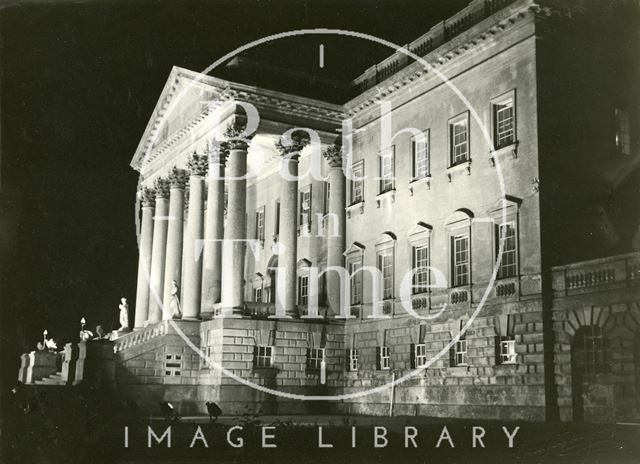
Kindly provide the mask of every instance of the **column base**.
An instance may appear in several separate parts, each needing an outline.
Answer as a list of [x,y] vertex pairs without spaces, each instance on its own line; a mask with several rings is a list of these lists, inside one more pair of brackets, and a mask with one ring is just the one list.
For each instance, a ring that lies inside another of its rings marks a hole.
[[215,313],[213,312],[202,312],[200,316],[201,320],[210,320],[215,318]]

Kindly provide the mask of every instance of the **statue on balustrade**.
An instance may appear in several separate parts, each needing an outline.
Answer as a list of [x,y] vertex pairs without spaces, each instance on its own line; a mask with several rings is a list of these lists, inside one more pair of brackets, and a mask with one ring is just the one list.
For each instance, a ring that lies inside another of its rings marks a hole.
[[121,302],[119,306],[120,312],[119,317],[120,327],[118,331],[130,331],[129,322],[129,307],[126,298],[122,297]]
[[171,284],[171,289],[170,293],[171,297],[170,304],[171,314],[173,319],[181,319],[182,315],[181,307],[179,297],[180,290],[177,281],[173,280]]

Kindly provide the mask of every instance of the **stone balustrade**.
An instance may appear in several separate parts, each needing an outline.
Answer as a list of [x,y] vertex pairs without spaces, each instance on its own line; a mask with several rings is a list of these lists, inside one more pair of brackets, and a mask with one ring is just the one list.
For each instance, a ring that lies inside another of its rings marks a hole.
[[[466,7],[451,17],[434,25],[429,31],[410,43],[406,44],[404,48],[421,57],[426,55],[449,41],[454,37],[466,31],[506,6],[514,2],[516,0],[474,0]],[[415,61],[402,52],[396,52],[381,62],[369,68],[351,83],[359,94],[382,82]]]
[[640,283],[640,252],[627,254],[559,266],[552,268],[553,289],[556,296],[586,293],[605,289],[622,288]]
[[167,334],[168,332],[169,320],[165,320],[160,322],[139,330],[127,334],[122,336],[115,341],[113,349],[115,353],[119,352],[148,341],[154,338]]

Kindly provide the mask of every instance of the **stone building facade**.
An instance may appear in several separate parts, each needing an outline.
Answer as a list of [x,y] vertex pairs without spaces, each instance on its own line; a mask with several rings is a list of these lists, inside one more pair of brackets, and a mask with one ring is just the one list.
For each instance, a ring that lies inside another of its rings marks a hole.
[[[572,164],[558,152],[572,153],[591,136],[588,129],[559,141],[554,135],[569,98],[552,84],[574,82],[577,69],[556,56],[554,41],[573,41],[582,20],[575,12],[547,1],[474,0],[463,11],[436,26],[406,47],[430,66],[397,52],[351,82],[355,95],[340,105],[173,68],[132,162],[141,177],[139,236],[140,256],[134,332],[116,339],[116,381],[122,394],[145,405],[170,400],[184,413],[204,412],[205,401],[216,401],[227,414],[252,410],[267,413],[337,413],[514,419],[612,420],[640,417],[640,254],[631,250],[638,224],[636,214],[632,233],[612,239],[604,228],[599,199],[573,175]],[[635,172],[638,158],[633,108],[598,106],[598,151],[579,172],[597,183],[597,194],[610,195],[625,181],[620,172]],[[318,137],[308,145],[281,137],[293,128],[307,128]],[[337,271],[316,275],[336,266],[347,271],[348,302],[343,300]],[[235,140],[251,122],[254,109],[260,119],[247,141]],[[572,224],[597,233],[575,238],[583,247],[572,246]],[[393,380],[411,376],[391,388]],[[605,112],[612,124],[602,125]]]

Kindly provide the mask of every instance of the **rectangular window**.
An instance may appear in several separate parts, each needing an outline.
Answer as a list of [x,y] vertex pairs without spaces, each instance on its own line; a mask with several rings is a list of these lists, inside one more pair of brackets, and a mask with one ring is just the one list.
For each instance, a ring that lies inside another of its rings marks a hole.
[[363,272],[359,271],[362,265],[362,259],[358,259],[349,262],[348,267],[350,278],[350,303],[352,306],[362,304],[362,273]]
[[427,361],[427,355],[426,344],[414,344],[414,357],[415,367],[417,368],[425,366]]
[[413,176],[413,180],[425,178],[429,175],[429,133],[428,130],[424,137],[424,140],[412,139]]
[[450,138],[450,157],[451,165],[455,165],[469,160],[469,126],[468,115],[466,114],[457,118],[449,124]]
[[364,201],[364,165],[362,161],[354,165],[352,171],[352,179],[350,182],[350,204],[355,204]]
[[455,344],[455,366],[463,366],[467,365],[467,358],[466,360],[467,352],[467,342],[465,338],[460,338]]
[[452,269],[453,285],[458,286],[469,285],[469,264],[470,260],[469,237],[466,233],[461,235],[453,236],[451,237]]
[[393,249],[388,249],[386,250],[382,250],[378,252],[377,266],[382,274],[382,294],[383,300],[392,299],[393,297],[393,278],[394,280],[393,271],[394,271],[393,266]]
[[428,262],[428,247],[425,245],[419,246],[412,247],[413,251],[412,256],[413,254],[413,294],[423,293],[428,291],[429,277]]
[[499,360],[500,364],[515,364],[517,361],[517,355],[515,349],[515,340],[511,337],[498,337],[499,345],[496,349],[499,349]]
[[303,306],[307,306],[308,302],[308,276],[298,276],[298,305]]
[[494,136],[494,146],[497,149],[513,144],[515,141],[515,114],[513,102],[514,102],[513,97],[492,103]]
[[273,346],[256,346],[255,349],[254,363],[254,367],[259,368],[265,368],[272,367],[273,363]]
[[254,301],[259,303],[263,301],[262,297],[263,295],[263,289],[261,288],[254,288]]
[[390,370],[390,352],[388,346],[380,346],[376,348],[377,354],[377,370]]
[[261,242],[264,242],[265,236],[265,227],[264,229],[265,221],[265,207],[263,206],[256,211],[255,216],[255,238]]
[[307,354],[307,360],[306,365],[307,369],[312,370],[319,370],[321,367],[322,361],[324,361],[325,351],[324,347],[317,349],[308,349]]
[[300,212],[299,221],[299,225],[303,225],[310,224],[311,220],[310,213],[311,215],[311,187],[309,184],[304,190],[300,191],[299,212]]
[[617,109],[615,110],[616,128],[616,145],[620,154],[627,155],[631,155],[631,129],[629,112],[624,110]]
[[394,162],[395,146],[393,146],[388,149],[384,150],[379,153],[379,193],[383,193],[394,189]]
[[275,220],[274,225],[274,235],[277,237],[279,234],[279,230],[280,210],[280,199],[275,200],[275,207],[274,216]]
[[505,278],[517,276],[517,239],[515,221],[495,225],[495,234],[496,240],[495,247],[496,259],[497,259],[501,241],[503,241],[503,251],[500,266],[498,272],[498,278]]
[[330,201],[330,184],[328,181],[324,181],[323,184],[323,211],[324,215],[329,213]]
[[349,372],[353,372],[358,371],[358,354],[356,349],[349,349],[347,355],[347,369]]
[[181,376],[182,362],[182,356],[178,354],[165,354],[165,362],[164,366],[165,372],[165,376]]

